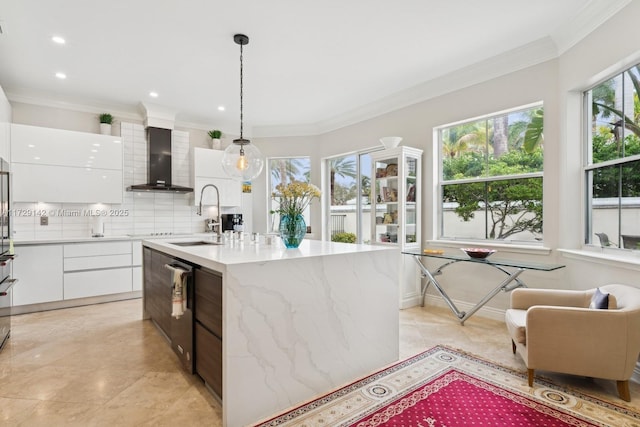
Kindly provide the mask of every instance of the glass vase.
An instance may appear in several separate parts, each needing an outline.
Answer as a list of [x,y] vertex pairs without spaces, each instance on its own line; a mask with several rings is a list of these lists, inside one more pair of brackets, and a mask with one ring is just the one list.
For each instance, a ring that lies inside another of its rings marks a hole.
[[298,248],[306,233],[306,224],[302,215],[298,214],[296,215],[281,215],[280,220],[279,229],[281,238],[284,244],[288,248]]

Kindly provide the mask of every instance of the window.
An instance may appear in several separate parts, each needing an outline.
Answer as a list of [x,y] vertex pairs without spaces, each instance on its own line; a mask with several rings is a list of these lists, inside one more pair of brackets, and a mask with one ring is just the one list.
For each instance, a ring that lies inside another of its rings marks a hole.
[[370,201],[371,189],[371,173],[372,169],[369,151],[330,158],[326,160],[326,168],[329,182],[327,183],[330,190],[328,223],[327,228],[331,240],[352,243],[370,243],[370,231],[371,205]]
[[636,65],[584,93],[584,99],[586,147],[585,172],[587,215],[585,243],[594,243],[599,245],[630,249],[640,249],[640,103],[638,98],[640,87],[640,65]]
[[534,242],[542,239],[543,135],[543,109],[540,104],[489,116],[475,120],[458,123],[437,129],[440,151],[440,186],[439,238],[447,239],[474,239]]
[[[268,199],[269,201],[269,210],[268,226],[269,232],[277,232],[280,219],[278,213],[273,212],[278,209],[278,202],[270,196],[276,191],[276,186],[280,184],[287,184],[293,181],[310,182],[310,174],[311,166],[309,157],[299,157],[295,158],[272,158],[268,159],[269,183],[270,194]],[[306,224],[310,224],[310,211],[308,207],[303,214]]]

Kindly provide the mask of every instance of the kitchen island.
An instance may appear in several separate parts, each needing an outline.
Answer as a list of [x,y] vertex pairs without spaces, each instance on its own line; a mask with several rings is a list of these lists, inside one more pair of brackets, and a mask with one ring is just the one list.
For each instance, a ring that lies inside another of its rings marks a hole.
[[[398,273],[399,255],[396,248],[305,240],[298,249],[285,249],[281,243],[270,245],[236,242],[219,245],[204,244],[189,246],[177,246],[186,239],[143,240],[146,261],[148,252],[188,263],[211,279],[220,278],[206,283],[221,283],[221,305],[200,296],[209,293],[196,274],[194,298],[195,318],[199,317],[199,310],[220,307],[220,357],[215,357],[215,347],[198,344],[200,324],[197,320],[194,338],[195,372],[207,380],[208,376],[200,374],[198,366],[208,369],[216,362],[222,374],[220,392],[223,410],[223,425],[232,427],[249,425],[343,385],[397,360],[399,353]],[[160,264],[144,265],[145,283],[143,298],[148,298],[146,284]]]

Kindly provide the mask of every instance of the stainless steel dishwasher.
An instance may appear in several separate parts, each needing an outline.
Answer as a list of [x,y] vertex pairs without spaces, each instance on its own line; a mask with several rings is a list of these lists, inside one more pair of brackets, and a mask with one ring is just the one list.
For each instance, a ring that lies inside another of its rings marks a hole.
[[179,358],[183,366],[189,373],[193,373],[194,367],[193,340],[193,328],[194,282],[195,278],[194,273],[194,267],[191,265],[176,259],[172,259],[163,266],[170,271],[171,288],[173,288],[174,273],[177,269],[185,276],[186,282],[186,288],[184,297],[186,301],[186,308],[182,314],[177,319],[174,315],[170,317],[169,335],[172,349]]

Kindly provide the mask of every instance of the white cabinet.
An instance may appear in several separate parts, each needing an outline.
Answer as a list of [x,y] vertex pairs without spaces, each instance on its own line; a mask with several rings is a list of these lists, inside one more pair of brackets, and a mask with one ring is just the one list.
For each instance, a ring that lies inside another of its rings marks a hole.
[[131,267],[125,268],[99,270],[81,271],[69,273],[65,272],[64,277],[64,300],[128,292],[132,292],[132,282]]
[[85,203],[122,203],[123,193],[123,159],[121,139],[118,137],[32,126],[11,124],[11,146],[13,182],[13,202],[32,202],[36,201],[49,202]]
[[132,260],[132,243],[128,241],[119,241],[117,242],[77,243],[64,245],[64,300],[120,293],[133,291]]
[[6,122],[2,122],[2,120],[0,117],[0,158],[4,159],[5,161],[10,162],[10,123]]
[[19,280],[13,289],[13,306],[59,301],[63,299],[63,245],[30,245],[28,246],[16,246],[15,250],[16,256],[13,262],[13,277]]
[[[193,178],[192,185],[194,189],[194,205],[199,205],[202,188],[207,184],[214,184],[219,189],[220,197],[220,205],[226,207],[236,207],[241,206],[242,183],[228,177],[224,172],[222,168],[222,159],[224,152],[220,150],[216,150],[200,148],[193,148]],[[205,189],[202,199],[202,205],[216,205],[216,200],[215,189]]]
[[143,278],[142,261],[143,254],[142,245],[141,241],[132,241],[132,291],[142,291]]
[[400,308],[407,308],[419,304],[421,275],[413,259],[400,253],[407,250],[421,250],[421,207],[422,181],[421,174],[422,150],[404,146],[378,151],[371,153],[372,165],[372,184],[373,196],[371,202],[371,241],[375,244],[398,246],[399,252],[400,289]]

